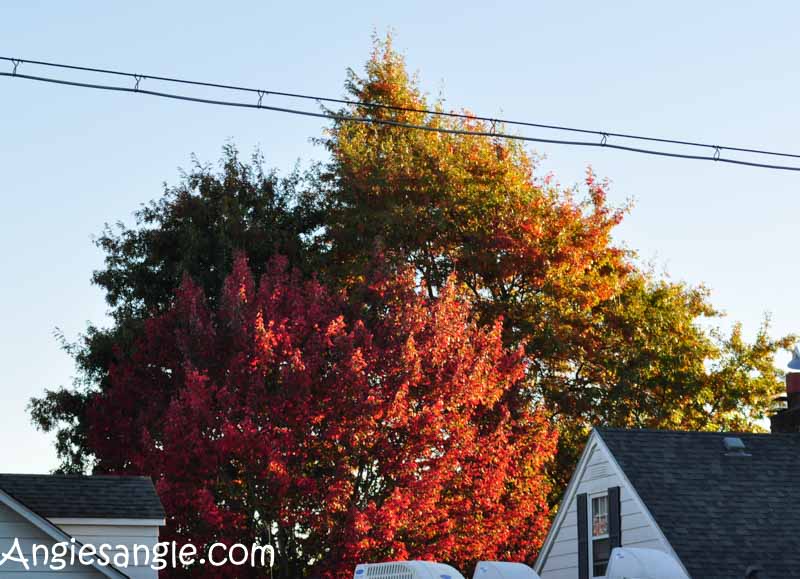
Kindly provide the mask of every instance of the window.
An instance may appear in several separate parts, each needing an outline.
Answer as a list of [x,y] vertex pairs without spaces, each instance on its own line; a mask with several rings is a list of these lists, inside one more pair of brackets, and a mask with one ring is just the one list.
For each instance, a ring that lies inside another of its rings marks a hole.
[[605,576],[611,550],[610,546],[609,525],[609,508],[608,495],[593,497],[591,503],[591,515],[590,519],[591,531],[591,550],[590,548],[592,575],[594,577],[601,577]]
[[608,495],[592,498],[592,538],[608,535]]

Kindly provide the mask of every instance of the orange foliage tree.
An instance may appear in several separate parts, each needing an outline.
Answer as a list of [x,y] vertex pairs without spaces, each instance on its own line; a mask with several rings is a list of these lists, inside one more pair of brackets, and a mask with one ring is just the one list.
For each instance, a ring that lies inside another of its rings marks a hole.
[[661,279],[635,265],[635,255],[614,243],[612,233],[628,209],[608,205],[607,184],[588,171],[583,188],[562,188],[549,177],[536,177],[534,159],[519,141],[473,136],[462,132],[493,130],[491,124],[464,115],[453,118],[418,111],[422,109],[442,110],[441,102],[429,102],[389,40],[378,41],[362,77],[351,71],[346,86],[349,98],[358,103],[344,108],[343,113],[452,131],[448,133],[408,129],[390,125],[336,121],[323,141],[332,159],[317,176],[326,204],[325,246],[331,269],[345,285],[360,281],[371,257],[368,248],[376,247],[397,267],[413,266],[432,296],[452,274],[469,291],[484,320],[490,322],[501,314],[506,321],[504,340],[511,347],[523,342],[532,361],[526,387],[545,401],[561,431],[560,463],[553,473],[562,490],[591,425],[701,429],[757,429],[783,385],[773,363],[773,353],[792,342],[789,338],[771,339],[766,322],[752,343],[745,341],[738,325],[728,334],[706,331],[700,320],[718,317],[705,289]]

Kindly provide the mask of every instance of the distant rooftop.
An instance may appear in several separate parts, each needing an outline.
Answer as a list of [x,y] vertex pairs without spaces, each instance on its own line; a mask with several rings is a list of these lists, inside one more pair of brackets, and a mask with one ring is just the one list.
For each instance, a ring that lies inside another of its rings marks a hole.
[[33,511],[46,518],[96,518],[165,519],[165,513],[150,477],[101,475],[100,476],[0,474],[0,488]]

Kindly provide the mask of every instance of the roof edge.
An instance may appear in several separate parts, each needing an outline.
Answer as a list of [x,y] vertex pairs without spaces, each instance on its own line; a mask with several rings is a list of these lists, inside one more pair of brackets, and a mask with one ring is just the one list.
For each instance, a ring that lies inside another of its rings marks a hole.
[[49,520],[56,525],[96,525],[100,526],[104,525],[115,526],[154,526],[158,527],[166,525],[166,519],[153,517],[134,518],[128,517],[76,517],[50,517]]
[[686,430],[680,430],[649,428],[632,428],[610,427],[602,426],[593,428],[593,432],[598,432],[601,436],[604,432],[615,433],[635,433],[664,434],[712,436],[739,436],[776,438],[781,437],[800,437],[800,433],[783,433],[761,432],[739,431],[708,431]]
[[561,509],[562,505],[568,505],[575,493],[580,479],[580,475],[585,469],[590,451],[594,446],[599,438],[599,434],[596,429],[592,429],[582,451],[579,459],[574,471],[559,503],[559,509],[552,521],[545,540],[540,549],[533,567],[536,572],[541,574],[544,561],[548,556],[557,531],[560,527],[566,514],[567,508]]

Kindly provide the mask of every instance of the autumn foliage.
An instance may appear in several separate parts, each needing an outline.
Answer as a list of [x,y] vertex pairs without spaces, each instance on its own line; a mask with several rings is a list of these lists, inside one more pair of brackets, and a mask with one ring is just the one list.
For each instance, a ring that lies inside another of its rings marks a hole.
[[475,323],[469,303],[448,283],[434,300],[415,289],[412,275],[373,280],[353,298],[332,293],[316,281],[304,281],[276,257],[256,286],[244,257],[239,257],[215,309],[210,307],[200,288],[186,278],[169,310],[149,320],[132,353],[110,368],[111,388],[91,400],[89,437],[102,470],[152,475],[169,515],[169,536],[198,543],[270,541],[277,549],[276,577],[297,578],[311,573],[324,577],[349,577],[356,562],[427,557],[465,567],[480,558],[533,561],[548,526],[547,486],[543,472],[555,449],[555,434],[533,403],[517,394],[527,366],[522,351],[503,348],[500,322],[484,328]]
[[476,307],[487,324],[501,316],[505,319],[504,343],[513,348],[523,342],[531,361],[526,385],[544,400],[560,430],[559,464],[551,471],[559,490],[564,489],[590,428],[598,425],[704,430],[756,430],[783,386],[773,362],[773,352],[792,343],[790,338],[771,339],[766,321],[749,344],[738,325],[731,332],[705,330],[721,315],[708,301],[708,290],[664,279],[638,265],[635,253],[614,240],[615,229],[630,207],[609,204],[609,183],[588,170],[584,182],[574,187],[562,187],[549,175],[538,174],[535,158],[519,141],[470,135],[469,131],[515,130],[476,119],[464,110],[459,117],[446,117],[418,111],[443,109],[442,103],[426,96],[389,39],[377,42],[362,75],[351,72],[346,85],[350,100],[382,106],[351,105],[342,112],[382,121],[407,123],[451,132],[408,130],[389,124],[336,121],[323,139],[331,158],[320,178],[327,210],[325,236],[331,268],[345,284],[359,280],[370,259],[364,248],[377,245],[397,268],[412,266],[432,293],[453,274],[471,292]]
[[[113,322],[109,328],[90,327],[68,350],[79,366],[76,386],[49,391],[32,403],[32,417],[43,430],[55,432],[62,470],[148,473],[155,478],[170,515],[168,536],[204,543],[213,540],[271,543],[278,550],[276,578],[344,577],[355,562],[420,557],[453,562],[464,570],[477,558],[533,559],[548,523],[548,505],[558,501],[591,428],[597,425],[702,430],[757,430],[783,386],[773,356],[793,338],[772,338],[766,321],[749,342],[740,326],[725,332],[712,328],[720,318],[705,288],[677,282],[641,266],[634,252],[614,239],[630,207],[609,202],[610,184],[589,170],[580,184],[565,187],[538,169],[536,156],[518,142],[463,133],[509,130],[460,111],[457,118],[418,111],[444,107],[428,97],[389,40],[378,40],[362,74],[351,71],[345,86],[350,102],[319,140],[328,155],[324,162],[283,178],[263,168],[260,157],[242,163],[234,146],[225,147],[220,172],[199,164],[178,184],[136,213],[136,226],[107,229],[96,241],[107,258],[92,280],[104,290]],[[396,122],[447,130],[409,130]],[[383,122],[348,122],[349,114]]]

